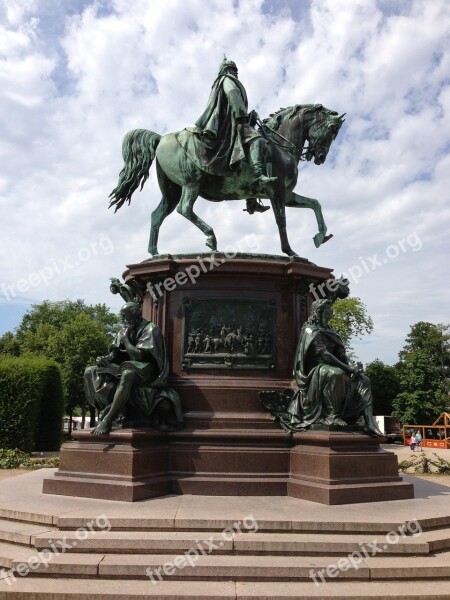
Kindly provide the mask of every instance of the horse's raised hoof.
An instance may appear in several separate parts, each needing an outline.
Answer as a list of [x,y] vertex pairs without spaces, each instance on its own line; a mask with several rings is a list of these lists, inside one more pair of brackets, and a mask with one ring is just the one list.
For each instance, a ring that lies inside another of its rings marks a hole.
[[211,235],[213,236],[208,236],[205,243],[207,247],[208,247],[213,251],[217,251],[217,241],[215,235]]
[[333,237],[333,235],[332,234],[326,235],[322,233],[318,233],[314,236],[313,240],[316,248],[325,243]]

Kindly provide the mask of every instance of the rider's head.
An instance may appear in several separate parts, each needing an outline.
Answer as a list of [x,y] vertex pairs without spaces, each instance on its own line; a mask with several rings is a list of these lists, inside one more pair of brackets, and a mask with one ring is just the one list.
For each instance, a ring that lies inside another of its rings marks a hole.
[[219,72],[219,76],[227,74],[230,74],[236,77],[238,76],[238,70],[237,66],[234,61],[228,60],[225,56],[220,66]]

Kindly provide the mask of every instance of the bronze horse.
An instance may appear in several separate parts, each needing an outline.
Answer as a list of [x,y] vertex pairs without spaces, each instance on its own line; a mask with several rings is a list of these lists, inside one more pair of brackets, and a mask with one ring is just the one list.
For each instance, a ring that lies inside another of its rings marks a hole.
[[285,207],[311,208],[315,213],[319,231],[313,238],[316,247],[330,239],[318,200],[298,195],[293,190],[297,182],[299,160],[313,160],[317,166],[325,162],[330,146],[344,121],[343,116],[319,104],[311,105],[297,105],[279,110],[261,123],[261,132],[269,141],[271,152],[272,177],[277,177],[276,181],[256,189],[251,184],[251,173],[246,161],[241,162],[240,169],[225,177],[213,176],[201,170],[195,161],[191,160],[178,143],[175,132],[162,136],[148,130],[138,129],[131,131],[124,136],[123,149],[124,167],[120,173],[118,185],[111,194],[110,207],[116,205],[116,212],[126,201],[130,202],[132,194],[138,187],[142,188],[148,177],[151,164],[156,156],[158,182],[162,193],[161,202],[152,214],[148,252],[153,255],[158,255],[157,245],[160,226],[175,209],[195,225],[207,236],[206,245],[213,250],[217,251],[217,242],[213,229],[193,212],[193,206],[198,197],[215,202],[234,200],[265,198],[270,199],[279,232],[282,252],[290,256],[297,256],[289,244],[286,228]]

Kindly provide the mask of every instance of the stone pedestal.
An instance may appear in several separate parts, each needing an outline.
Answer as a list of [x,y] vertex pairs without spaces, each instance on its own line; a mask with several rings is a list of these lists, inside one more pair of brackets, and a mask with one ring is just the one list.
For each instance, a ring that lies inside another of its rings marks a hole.
[[225,429],[191,430],[181,431],[171,435],[170,452],[170,468],[172,479],[172,489],[174,493],[213,495],[241,495],[260,496],[287,495],[287,474],[289,466],[290,438],[285,432],[270,427],[268,422],[266,428],[252,429]]
[[[309,290],[311,284],[317,285],[330,277],[332,270],[316,266],[305,259],[259,255],[238,255],[232,258],[220,253],[207,255],[187,255],[162,257],[129,266],[124,279],[138,279],[148,287],[143,306],[144,317],[158,324],[165,336],[172,370],[170,384],[180,395],[185,416],[185,429],[169,436],[170,451],[169,466],[174,493],[229,495],[286,495],[289,464],[290,437],[275,424],[260,403],[258,394],[261,389],[282,389],[290,386],[297,338],[313,299]],[[238,340],[241,335],[254,340],[246,346]],[[204,339],[195,339],[199,329]]]
[[[83,432],[73,434],[78,440],[62,446],[61,466],[55,477],[44,482],[44,493],[119,499],[131,501],[171,493],[218,495],[287,495],[305,497],[307,488],[316,489],[307,497],[318,502],[329,502],[330,494],[350,502],[368,501],[370,494],[338,494],[334,474],[335,464],[343,464],[357,452],[353,443],[351,451],[345,446],[343,458],[338,460],[335,445],[327,449],[326,443],[300,442],[302,434],[294,436],[295,444],[292,451],[292,436],[281,430],[259,402],[258,392],[269,389],[280,390],[290,386],[298,336],[314,299],[310,290],[330,277],[332,270],[319,267],[306,260],[262,255],[238,255],[233,258],[217,253],[209,255],[164,256],[129,266],[124,276],[127,282],[135,281],[146,291],[143,301],[143,316],[160,327],[165,337],[171,368],[169,384],[180,396],[185,417],[185,429],[166,435],[139,430],[114,430],[110,436],[96,438]],[[382,462],[366,461],[365,483],[359,480],[354,484],[380,485],[379,475],[387,463],[394,469],[395,455],[387,459],[378,449],[378,443],[365,436],[358,436],[365,457],[376,454]],[[404,497],[404,487],[384,478],[385,498]]]
[[60,466],[54,477],[44,480],[43,493],[96,498],[111,499],[131,502],[158,496],[171,494],[171,481],[168,475],[168,442],[165,435],[150,430],[116,429],[110,435],[97,437],[86,431],[73,432],[76,441],[63,444],[60,455]]
[[412,484],[403,482],[398,473],[397,457],[394,453],[382,450],[380,446],[380,439],[371,437],[363,433],[330,431],[309,431],[293,434],[294,445],[290,455],[290,476],[288,484],[288,495],[294,497],[330,505],[363,502],[370,502],[414,498],[414,493]]

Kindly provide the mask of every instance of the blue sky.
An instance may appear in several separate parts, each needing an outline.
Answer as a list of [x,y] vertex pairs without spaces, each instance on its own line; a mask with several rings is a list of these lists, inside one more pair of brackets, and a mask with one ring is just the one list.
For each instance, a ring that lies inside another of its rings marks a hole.
[[[0,7],[0,333],[16,328],[29,305],[40,301],[83,298],[90,303],[104,302],[117,311],[121,301],[109,293],[109,277],[120,277],[126,264],[145,260],[151,212],[160,198],[154,169],[142,193],[116,214],[107,210],[108,198],[121,168],[121,140],[127,131],[140,126],[162,134],[192,125],[202,112],[224,52],[238,64],[240,78],[247,89],[250,106],[264,116],[284,105],[319,102],[348,116],[323,166],[302,163],[296,192],[320,200],[332,240],[317,250],[311,240],[317,230],[312,212],[288,208],[287,220],[290,243],[302,257],[350,276],[352,294],[361,298],[375,322],[374,333],[353,345],[363,363],[377,358],[394,363],[412,324],[419,321],[448,322],[449,291],[450,87],[450,3],[445,0],[209,0],[133,0],[66,1],[62,0],[4,0]],[[250,234],[261,252],[280,254],[279,240],[272,212],[248,216],[240,202],[217,205],[198,199],[196,212],[214,227],[221,248],[232,246]],[[176,213],[161,227],[160,252],[205,252],[203,235]]]

